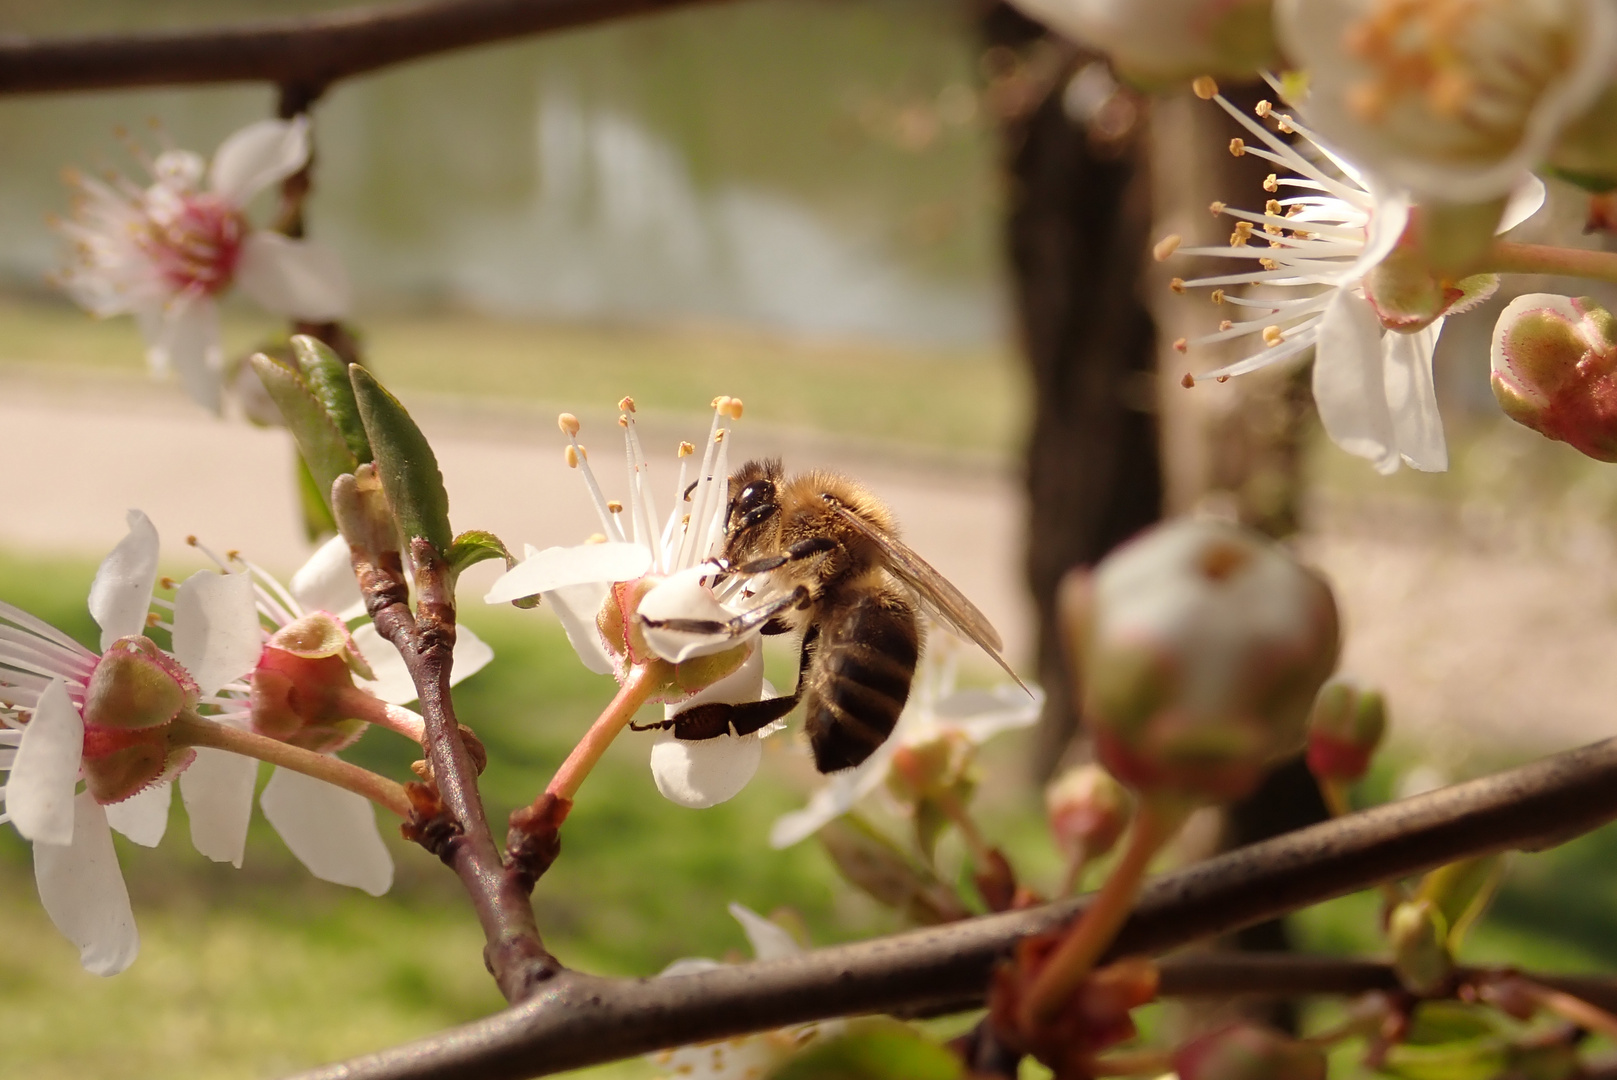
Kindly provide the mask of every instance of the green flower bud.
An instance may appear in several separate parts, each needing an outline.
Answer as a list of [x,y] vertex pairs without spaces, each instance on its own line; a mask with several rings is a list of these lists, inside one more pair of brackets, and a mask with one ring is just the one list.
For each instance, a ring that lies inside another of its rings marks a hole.
[[1180,1046],[1173,1054],[1172,1061],[1180,1080],[1326,1080],[1326,1058],[1322,1048],[1292,1039],[1267,1027],[1242,1021],[1203,1034]]
[[1566,442],[1586,455],[1601,461],[1617,461],[1617,319],[1589,298],[1571,298],[1549,294],[1529,294],[1514,299],[1501,314],[1494,331],[1491,352],[1491,383],[1496,398],[1508,416],[1553,440]]
[[1349,782],[1359,780],[1364,774],[1386,731],[1386,712],[1383,698],[1378,692],[1364,689],[1344,677],[1327,682],[1317,697],[1309,721],[1307,764],[1318,779]]
[[1334,600],[1326,583],[1260,534],[1228,523],[1182,519],[1156,527],[1108,556],[1095,570],[1087,602],[1080,602],[1085,590],[1069,587],[1064,597],[1068,633],[1083,680],[1084,719],[1095,735],[1098,760],[1119,779],[1140,793],[1199,802],[1235,800],[1255,789],[1270,764],[1303,748],[1307,717],[1318,688],[1334,667],[1338,651],[1338,621]]
[[1448,926],[1436,905],[1428,899],[1404,901],[1395,907],[1388,918],[1387,934],[1393,950],[1393,965],[1401,983],[1412,993],[1421,996],[1433,995],[1448,982],[1453,973],[1453,961],[1447,946]]

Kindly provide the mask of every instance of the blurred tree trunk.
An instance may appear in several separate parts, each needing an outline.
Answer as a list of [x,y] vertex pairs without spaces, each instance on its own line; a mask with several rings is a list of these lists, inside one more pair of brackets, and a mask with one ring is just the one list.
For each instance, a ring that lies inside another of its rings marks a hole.
[[1054,608],[1057,583],[1070,567],[1090,564],[1160,516],[1163,490],[1154,403],[1155,328],[1139,287],[1150,247],[1152,199],[1145,101],[1115,84],[1101,59],[1058,44],[1008,6],[994,3],[981,17],[988,104],[1001,133],[1006,190],[1006,247],[1022,355],[1028,366],[1033,415],[1026,451],[1026,482],[1029,499],[1027,573],[1037,612],[1037,675],[1048,696],[1034,760],[1047,776],[1078,730],[1074,690],[1064,659]]

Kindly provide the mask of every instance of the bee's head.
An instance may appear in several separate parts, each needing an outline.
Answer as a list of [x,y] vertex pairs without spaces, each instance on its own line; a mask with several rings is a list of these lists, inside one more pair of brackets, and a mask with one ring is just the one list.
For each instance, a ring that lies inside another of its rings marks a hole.
[[749,539],[761,525],[775,517],[779,509],[777,498],[782,469],[778,459],[748,461],[731,476],[729,484],[729,503],[726,520],[727,546],[733,548]]

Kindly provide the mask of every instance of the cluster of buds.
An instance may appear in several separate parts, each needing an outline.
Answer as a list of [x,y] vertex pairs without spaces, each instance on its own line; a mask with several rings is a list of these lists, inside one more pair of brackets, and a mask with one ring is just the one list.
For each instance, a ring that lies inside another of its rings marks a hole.
[[1327,583],[1258,534],[1230,524],[1207,520],[1182,520],[1159,526],[1114,552],[1091,573],[1070,577],[1063,587],[1063,613],[1074,660],[1083,685],[1083,715],[1094,734],[1099,760],[1118,778],[1145,797],[1201,803],[1239,799],[1257,787],[1270,763],[1302,749],[1309,710],[1319,687],[1335,666],[1339,647],[1337,610]]

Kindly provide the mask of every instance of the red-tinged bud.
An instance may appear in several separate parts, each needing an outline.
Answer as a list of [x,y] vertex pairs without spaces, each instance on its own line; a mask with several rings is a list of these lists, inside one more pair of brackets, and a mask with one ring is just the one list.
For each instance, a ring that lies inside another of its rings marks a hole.
[[1067,859],[1101,857],[1113,848],[1126,828],[1130,818],[1131,804],[1123,787],[1102,768],[1092,763],[1069,768],[1047,786],[1045,794],[1047,821],[1058,848]]
[[1180,1046],[1174,1053],[1172,1061],[1180,1080],[1326,1080],[1326,1058],[1322,1048],[1292,1039],[1272,1029],[1248,1022],[1238,1022],[1201,1035]]
[[1312,773],[1321,780],[1354,782],[1363,776],[1386,731],[1386,713],[1384,700],[1378,692],[1361,688],[1348,679],[1338,678],[1327,683],[1316,699],[1309,723],[1307,762]]
[[1066,627],[1084,687],[1084,719],[1094,733],[1098,759],[1112,774],[1141,794],[1199,802],[1236,800],[1254,790],[1272,762],[1303,749],[1308,712],[1320,685],[1333,669],[1338,651],[1338,620],[1334,600],[1326,583],[1260,534],[1231,524],[1206,520],[1180,520],[1156,527],[1114,552],[1099,564],[1087,589],[1064,588]]
[[968,797],[971,785],[965,773],[974,752],[969,737],[957,730],[947,729],[921,742],[901,744],[894,749],[886,781],[890,791],[901,802],[914,805],[935,798],[965,783],[968,790],[956,792]]
[[1601,461],[1617,461],[1617,319],[1589,298],[1572,298],[1550,294],[1529,294],[1514,299],[1502,313],[1494,329],[1491,351],[1491,383],[1496,398],[1508,416],[1553,440],[1566,442],[1586,455]]
[[85,725],[118,730],[135,730],[156,727],[169,723],[183,708],[196,704],[198,693],[197,684],[182,667],[147,638],[137,635],[119,639],[111,644],[98,662],[87,686],[83,714]]
[[1051,1023],[1031,1032],[1021,1027],[1022,1001],[1065,935],[1059,931],[1027,937],[1019,942],[1011,960],[997,967],[990,985],[989,1017],[997,1036],[1010,1048],[1033,1055],[1060,1075],[1087,1076],[1094,1054],[1132,1038],[1137,1033],[1130,1011],[1156,1000],[1160,978],[1156,963],[1148,959],[1134,956],[1091,971]]
[[287,625],[270,638],[251,677],[251,716],[255,732],[315,752],[331,753],[350,745],[362,734],[366,724],[357,714],[367,698],[352,682],[355,669],[366,675],[370,672],[342,621],[318,611]]

